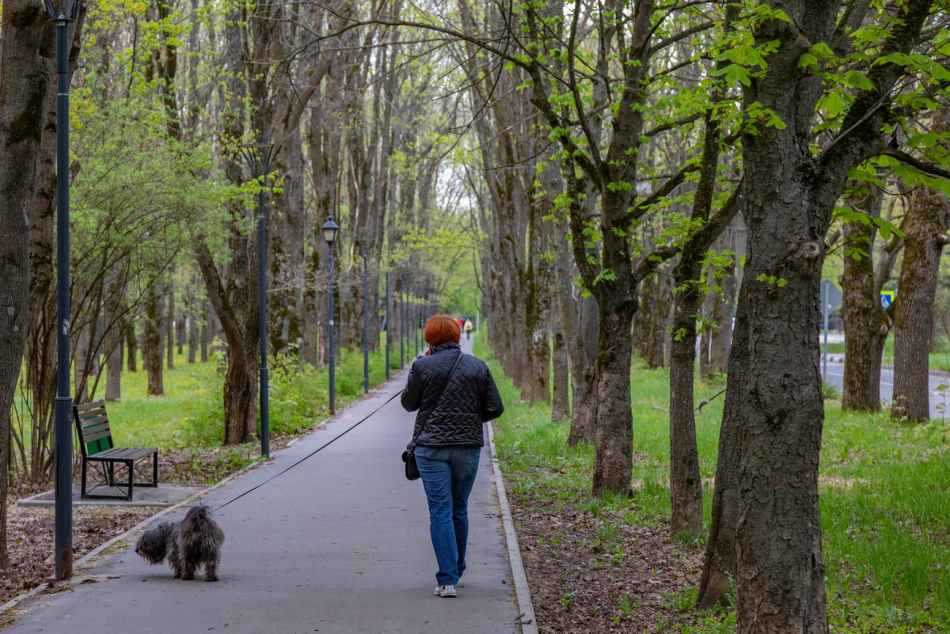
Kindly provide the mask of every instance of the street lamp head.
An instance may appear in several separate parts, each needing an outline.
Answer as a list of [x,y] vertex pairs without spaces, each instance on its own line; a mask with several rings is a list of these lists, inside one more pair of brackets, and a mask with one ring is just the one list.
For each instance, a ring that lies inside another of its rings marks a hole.
[[340,228],[331,216],[322,226],[322,230],[324,238],[329,246],[332,248]]
[[82,0],[44,0],[45,6],[49,15],[51,20],[58,21],[73,21],[77,19]]
[[253,144],[241,144],[239,148],[243,156],[252,170],[255,178],[265,175],[270,172],[272,163],[277,154],[281,148],[281,144],[265,143],[255,143]]

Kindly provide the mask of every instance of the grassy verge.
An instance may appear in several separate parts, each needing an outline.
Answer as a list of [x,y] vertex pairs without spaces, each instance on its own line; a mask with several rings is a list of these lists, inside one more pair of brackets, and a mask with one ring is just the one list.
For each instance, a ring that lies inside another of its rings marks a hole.
[[[115,442],[121,446],[153,446],[162,450],[161,476],[165,481],[213,483],[259,458],[259,441],[228,447],[221,447],[224,435],[223,410],[223,387],[227,361],[222,356],[205,363],[188,364],[184,355],[176,355],[174,369],[164,371],[163,378],[165,396],[147,396],[147,372],[122,372],[122,402],[107,404]],[[270,393],[272,449],[277,449],[294,435],[311,428],[328,414],[328,369],[299,364],[296,357],[285,356],[270,360]],[[338,360],[336,382],[338,408],[356,399],[363,394],[363,353],[343,350]],[[374,386],[385,380],[385,350],[381,348],[370,354],[370,385]],[[94,398],[101,398],[105,388],[104,377]],[[394,369],[398,369],[398,352]]]
[[[611,497],[593,501],[589,495],[594,450],[590,446],[566,447],[567,423],[551,423],[549,407],[523,404],[482,341],[477,341],[475,354],[489,360],[508,408],[497,426],[496,440],[504,473],[532,540],[521,545],[542,565],[555,558],[587,570],[543,573],[544,584],[562,583],[560,593],[542,589],[538,617],[544,631],[557,631],[568,623],[573,631],[732,632],[735,616],[728,611],[697,615],[691,610],[705,538],[689,543],[673,543],[668,534],[668,413],[656,408],[668,405],[668,372],[635,368],[632,392],[634,411],[634,494],[631,499]],[[821,505],[829,610],[835,632],[950,632],[950,426],[940,421],[910,428],[891,422],[886,415],[858,415],[840,411],[840,402],[828,400],[821,464]],[[722,400],[721,396],[698,415],[697,430],[703,478],[714,476]],[[596,570],[609,571],[599,584],[609,586],[597,596],[583,580]],[[644,563],[645,571],[628,564],[632,550],[646,558],[643,547],[656,553]],[[697,401],[718,392],[722,384],[697,384]],[[705,485],[707,524],[712,484]],[[552,629],[544,628],[546,618],[559,624]],[[586,591],[587,605],[574,601]],[[532,517],[546,518],[540,529]],[[624,584],[624,577],[636,576],[635,583]]]

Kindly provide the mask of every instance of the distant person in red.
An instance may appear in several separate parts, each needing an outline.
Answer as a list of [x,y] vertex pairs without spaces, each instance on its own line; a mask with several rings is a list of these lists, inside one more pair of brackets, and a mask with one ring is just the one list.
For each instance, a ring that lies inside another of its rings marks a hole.
[[459,318],[456,320],[460,328],[460,331],[463,326],[464,322],[465,321],[461,318]]

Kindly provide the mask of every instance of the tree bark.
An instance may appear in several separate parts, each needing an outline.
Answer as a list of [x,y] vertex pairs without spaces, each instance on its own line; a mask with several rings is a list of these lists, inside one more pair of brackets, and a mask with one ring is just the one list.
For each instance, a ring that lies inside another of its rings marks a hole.
[[727,370],[731,345],[733,337],[733,322],[736,292],[736,268],[734,264],[727,269],[719,282],[720,292],[715,294],[712,304],[711,320],[717,325],[710,332],[709,358],[706,370],[703,374],[707,379],[719,374],[725,374]]
[[630,372],[632,356],[632,343],[630,335],[630,325],[637,305],[632,297],[632,290],[623,288],[622,276],[618,275],[618,280],[611,283],[621,287],[603,291],[597,301],[600,309],[597,366],[597,395],[599,403],[597,417],[595,441],[597,449],[595,459],[593,478],[593,495],[601,495],[606,492],[629,494],[631,487],[632,453],[632,440],[633,436],[630,385]]
[[202,363],[207,363],[210,359],[208,349],[212,341],[212,322],[213,316],[210,311],[208,301],[204,300],[202,307],[202,312],[203,322],[201,327],[200,342],[200,359]]
[[527,276],[524,280],[527,295],[525,299],[525,328],[528,338],[526,342],[527,354],[522,398],[530,402],[550,403],[551,352],[549,338],[551,267],[544,256],[549,247],[549,232],[542,218],[543,211],[539,200],[533,200],[529,211],[528,264]]
[[[930,419],[929,353],[931,349],[934,318],[934,303],[938,282],[941,253],[949,240],[947,230],[950,225],[950,211],[946,197],[938,192],[921,186],[912,195],[902,227],[906,237],[895,308],[894,377],[894,400],[891,412],[893,418],[915,422],[924,422]],[[950,125],[950,115],[945,107],[936,118],[940,120],[933,127],[933,132],[944,133]]]
[[[896,251],[880,250],[882,262],[877,266],[884,275],[880,278],[875,273],[873,246],[877,232],[875,223],[850,222],[842,226],[842,238],[848,248],[860,248],[868,254],[858,259],[845,256],[841,281],[843,293],[841,312],[845,333],[845,359],[842,406],[843,410],[876,412],[881,410],[880,386],[882,358],[886,339],[891,327],[893,311],[884,311],[880,301],[881,284],[885,281],[896,255]],[[877,190],[851,200],[855,209],[874,216],[879,215],[883,191]]]
[[570,383],[569,360],[565,336],[560,319],[555,319],[555,328],[552,335],[553,394],[551,419],[556,422],[570,420],[571,416],[570,395]]
[[123,347],[120,339],[114,345],[107,361],[107,379],[105,400],[111,402],[121,402],[121,375],[123,363]]
[[137,372],[138,337],[135,332],[135,324],[134,320],[130,320],[127,324],[125,331],[125,346],[127,353],[127,368],[129,372]]
[[30,224],[36,190],[37,164],[50,77],[47,72],[39,72],[55,53],[51,44],[52,29],[43,29],[48,22],[40,4],[18,0],[4,2],[2,13],[2,49],[0,53],[0,139],[4,152],[0,165],[0,189],[3,193],[3,204],[0,210],[0,260],[3,264],[3,274],[0,278],[0,475],[0,568],[6,568],[8,563],[6,526],[8,477],[10,467],[11,409],[21,367],[28,329],[29,310]]
[[147,385],[147,394],[151,396],[159,396],[164,395],[163,382],[163,363],[164,351],[163,340],[165,312],[164,301],[164,285],[161,276],[157,276],[147,292],[145,308],[144,333],[142,345],[143,359],[143,366],[148,374]]
[[171,370],[174,369],[175,340],[176,330],[175,297],[174,283],[170,279],[173,272],[170,271],[169,280],[164,286],[165,290],[167,311],[164,322],[164,338],[167,356],[167,369]]
[[197,315],[193,312],[187,317],[188,325],[188,353],[187,362],[190,364],[194,364],[197,359],[197,352],[199,345],[199,328],[197,322]]

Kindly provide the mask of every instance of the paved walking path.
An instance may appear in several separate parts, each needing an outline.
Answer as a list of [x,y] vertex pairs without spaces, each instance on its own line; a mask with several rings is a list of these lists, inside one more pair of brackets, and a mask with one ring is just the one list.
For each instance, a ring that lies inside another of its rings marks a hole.
[[[429,539],[427,508],[421,482],[407,482],[399,455],[410,437],[414,416],[403,411],[397,398],[355,429],[297,467],[216,513],[227,535],[218,583],[174,580],[166,567],[150,567],[129,548],[109,557],[91,571],[100,581],[77,585],[73,591],[42,595],[17,607],[18,617],[8,631],[81,634],[107,632],[222,633],[409,633],[519,633],[517,607],[494,488],[488,446],[484,451],[470,506],[471,529],[467,569],[458,600],[434,597],[436,563]],[[371,395],[270,461],[208,495],[205,501],[215,508],[270,477],[338,435],[403,388],[405,370]]]

